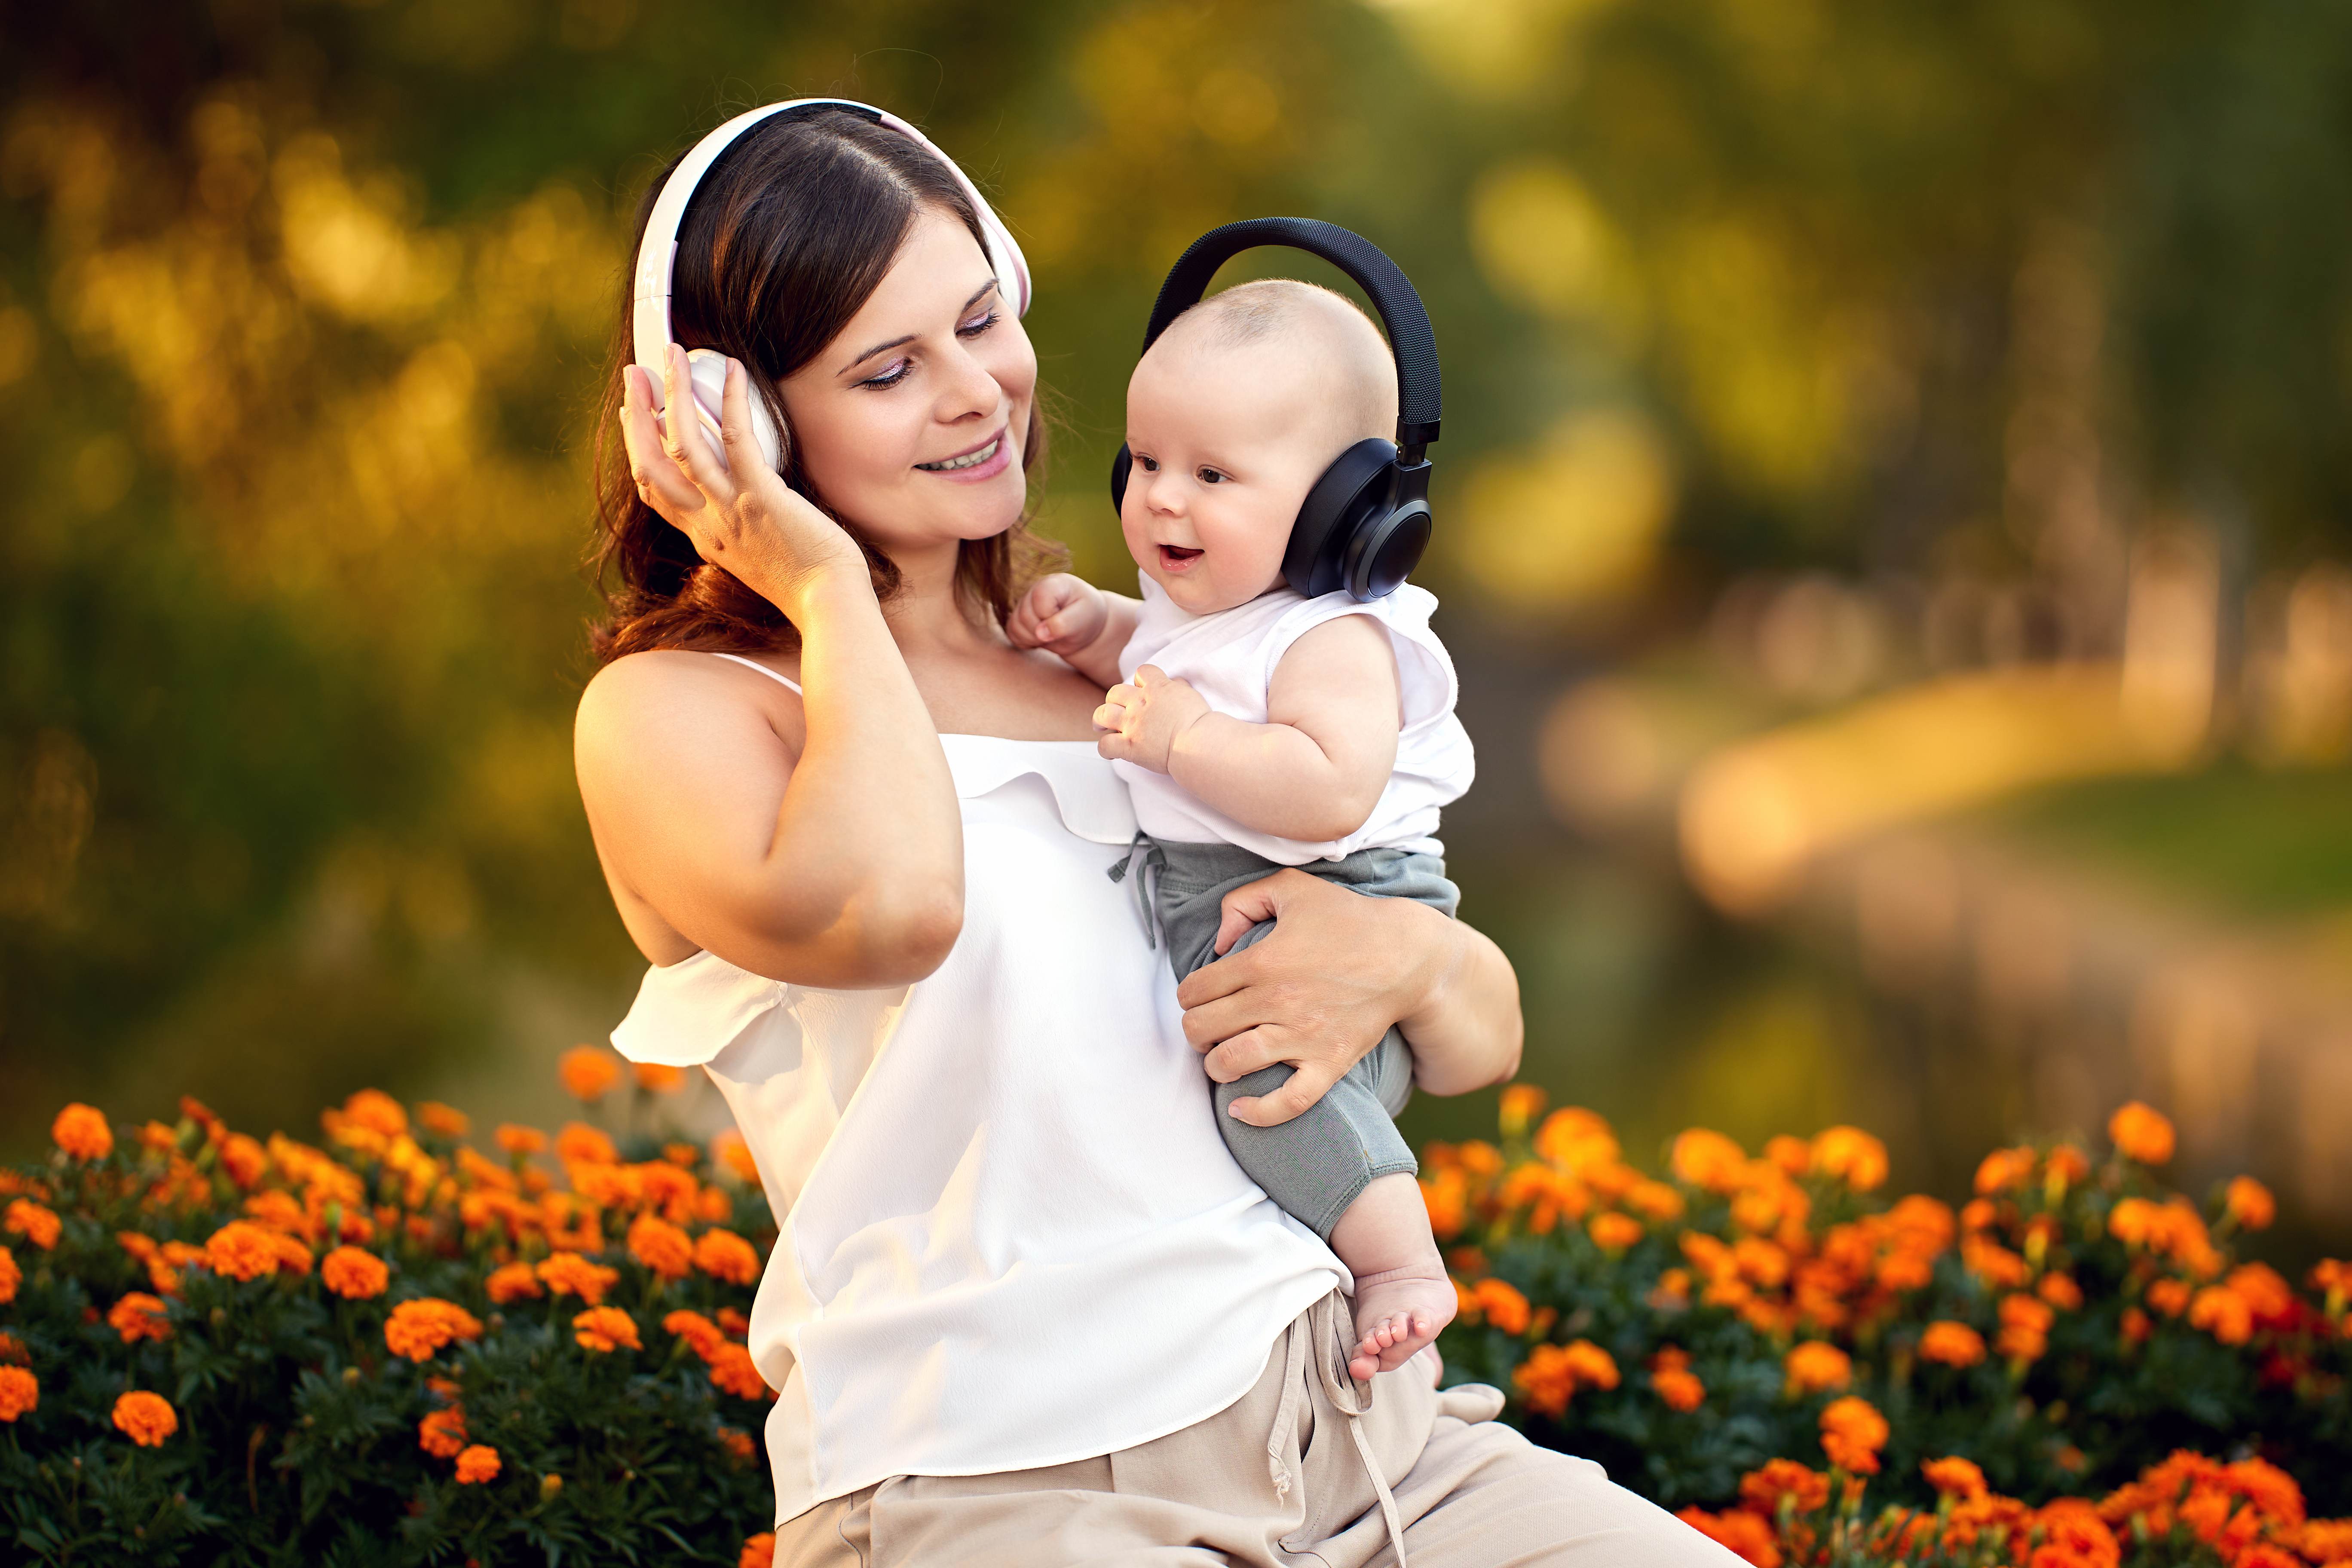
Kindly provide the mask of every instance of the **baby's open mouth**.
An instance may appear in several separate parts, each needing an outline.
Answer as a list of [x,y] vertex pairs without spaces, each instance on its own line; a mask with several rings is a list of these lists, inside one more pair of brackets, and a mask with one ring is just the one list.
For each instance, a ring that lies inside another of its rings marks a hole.
[[1163,566],[1172,568],[1181,567],[1199,558],[1203,552],[1201,549],[1162,544],[1158,547]]

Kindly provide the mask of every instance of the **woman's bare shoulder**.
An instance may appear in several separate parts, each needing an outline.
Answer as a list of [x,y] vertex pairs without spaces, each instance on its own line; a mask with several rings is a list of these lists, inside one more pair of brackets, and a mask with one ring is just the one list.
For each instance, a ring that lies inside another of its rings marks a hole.
[[673,757],[678,746],[692,747],[698,737],[711,744],[734,732],[755,726],[791,739],[800,728],[799,697],[792,689],[732,661],[693,650],[656,649],[625,655],[599,668],[582,693],[575,721],[575,743],[583,756],[610,746],[634,752],[654,743]]

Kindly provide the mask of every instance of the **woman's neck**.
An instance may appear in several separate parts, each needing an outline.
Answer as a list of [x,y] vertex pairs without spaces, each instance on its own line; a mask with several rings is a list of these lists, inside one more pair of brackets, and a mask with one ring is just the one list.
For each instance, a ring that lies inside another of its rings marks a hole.
[[902,652],[913,660],[929,657],[961,658],[1003,646],[996,628],[975,612],[959,581],[960,549],[953,541],[943,545],[890,557],[900,576],[900,587],[882,605],[886,620]]

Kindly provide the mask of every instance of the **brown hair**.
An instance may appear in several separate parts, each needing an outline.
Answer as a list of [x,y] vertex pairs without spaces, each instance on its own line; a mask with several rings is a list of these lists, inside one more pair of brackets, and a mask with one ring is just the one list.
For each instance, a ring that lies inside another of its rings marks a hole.
[[[744,364],[752,392],[777,416],[784,479],[841,523],[866,553],[877,595],[887,597],[900,586],[899,571],[856,526],[831,510],[808,479],[783,410],[778,384],[810,361],[845,327],[879,285],[925,205],[951,214],[987,249],[979,216],[948,168],[908,138],[851,110],[829,109],[775,116],[749,131],[704,174],[678,232],[671,307],[673,337],[686,348],[715,348]],[[638,494],[617,428],[600,416],[594,450],[599,540],[595,572],[608,616],[590,632],[599,662],[653,648],[780,652],[798,647],[798,632],[774,606],[723,569],[702,561],[687,535],[661,518]],[[1026,532],[1026,517],[1003,534],[960,544],[957,580],[965,600],[1003,621],[1027,578],[1052,549]],[[600,411],[622,404],[625,367],[634,362],[630,280],[625,277],[620,315]],[[1044,455],[1045,426],[1034,399],[1022,458],[1027,470]],[[646,191],[634,229],[640,240],[656,198],[677,160]]]

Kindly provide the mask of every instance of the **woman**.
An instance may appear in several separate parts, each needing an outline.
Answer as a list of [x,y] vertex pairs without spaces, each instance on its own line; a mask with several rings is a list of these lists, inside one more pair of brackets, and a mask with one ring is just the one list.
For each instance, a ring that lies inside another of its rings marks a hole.
[[[979,211],[940,158],[908,137],[846,110],[778,114],[737,141],[697,188],[677,238],[671,320],[680,341],[727,354],[720,443],[688,416],[656,422],[656,387],[634,366],[617,374],[627,471],[608,474],[605,555],[617,571],[604,665],[582,699],[578,775],[608,882],[633,938],[655,966],[615,1043],[636,1059],[705,1065],[749,1142],[782,1229],[753,1310],[751,1349],[779,1397],[766,1436],[778,1489],[777,1562],[789,1563],[1735,1561],[1644,1501],[1493,1423],[1490,1389],[1437,1392],[1423,1366],[1350,1382],[1339,1270],[1319,1241],[1274,1207],[1234,1167],[1212,1122],[1205,1069],[1222,1082],[1282,1060],[1300,1070],[1248,1114],[1284,1119],[1399,1023],[1415,1050],[1417,1082],[1458,1093],[1509,1077],[1519,1054],[1516,985],[1507,963],[1482,936],[1419,905],[1362,898],[1295,873],[1234,895],[1254,918],[1279,917],[1275,937],[1188,980],[1177,993],[1108,871],[1134,830],[1110,766],[1094,753],[1089,716],[1100,696],[1055,659],[1015,647],[1003,629],[1015,586],[1026,468],[1040,452],[1034,356],[992,263]],[[781,477],[761,460],[750,399],[782,416]],[[671,345],[660,402],[675,412],[693,396],[684,352]]]

